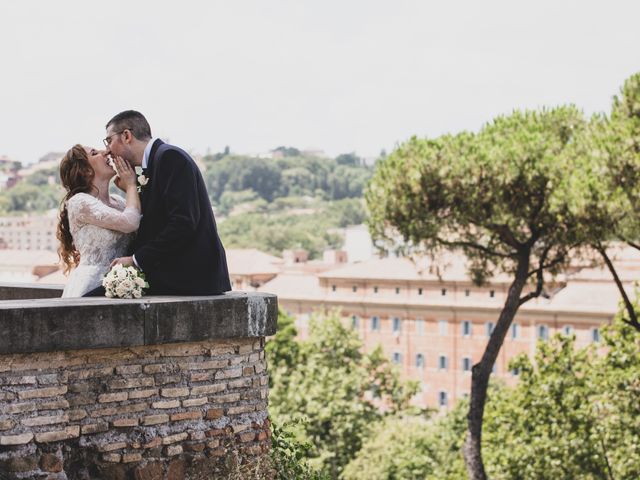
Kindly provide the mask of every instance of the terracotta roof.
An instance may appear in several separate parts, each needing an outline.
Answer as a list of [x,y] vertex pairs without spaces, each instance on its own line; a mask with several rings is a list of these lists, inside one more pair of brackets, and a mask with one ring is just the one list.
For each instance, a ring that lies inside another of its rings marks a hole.
[[256,249],[226,249],[227,261],[230,275],[278,274],[281,270],[280,265],[284,262],[281,258],[268,254]]
[[[420,257],[413,260],[404,257],[398,258],[375,258],[361,262],[347,265],[327,271],[319,275],[322,278],[349,279],[375,279],[379,280],[424,281],[470,282],[467,270],[467,258],[461,254],[446,253],[439,256],[438,260],[434,261],[427,257]],[[511,281],[511,276],[499,274],[492,279],[492,283],[503,283]]]
[[283,273],[278,275],[273,279],[258,288],[260,292],[272,293],[287,299],[307,299],[322,300],[324,296],[323,291],[320,286],[317,275],[310,275],[302,273]]
[[[605,282],[592,282],[570,281],[565,287],[560,290],[548,300],[540,299],[537,303],[536,308],[541,308],[550,310],[584,312],[598,312],[615,314],[619,309],[621,297],[618,289],[613,281]],[[629,283],[624,286],[630,294],[632,291],[632,287]]]

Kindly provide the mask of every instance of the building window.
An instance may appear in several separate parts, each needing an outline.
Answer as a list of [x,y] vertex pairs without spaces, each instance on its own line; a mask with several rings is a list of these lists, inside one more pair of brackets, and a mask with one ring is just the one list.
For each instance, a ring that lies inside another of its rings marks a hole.
[[465,296],[468,297],[470,296],[470,291],[471,290],[467,289],[465,291]]
[[416,355],[416,367],[421,369],[424,368],[424,355],[420,353]]
[[466,337],[471,336],[471,322],[469,321],[463,321],[462,324],[462,335]]
[[374,286],[374,293],[378,293],[378,286]]
[[332,291],[335,292],[336,290],[336,285],[332,285]]
[[520,369],[518,368],[513,368],[511,371],[511,375],[514,376],[518,376],[520,373]]
[[352,286],[352,292],[355,292],[353,293],[357,292],[357,286]]
[[401,331],[401,322],[400,318],[396,317],[394,317],[393,319],[392,330],[393,328],[393,333],[399,334]]
[[424,320],[420,319],[417,319],[416,322],[416,333],[421,336],[425,335],[424,334]]
[[470,372],[472,367],[472,362],[470,357],[464,357],[462,361],[462,370],[465,372]]
[[380,329],[380,320],[378,316],[373,316],[371,319],[371,330],[374,331],[379,331]]
[[448,321],[443,319],[442,319],[438,321],[438,323],[439,335],[444,336],[448,334]]
[[486,336],[490,338],[494,331],[494,329],[495,327],[493,322],[487,322],[486,325]]
[[447,292],[447,289],[445,288],[444,287],[441,291],[441,295],[444,296],[446,296]]
[[519,324],[515,323],[513,323],[511,327],[511,337],[512,339],[516,339],[519,338],[520,330]]
[[400,293],[400,288],[398,287],[395,288],[395,293],[398,294]]
[[446,391],[440,391],[439,394],[439,398],[438,402],[440,407],[447,407],[448,403],[448,396]]
[[591,330],[591,338],[592,342],[600,342],[600,333],[598,328],[594,328],[592,329]]
[[548,331],[548,327],[545,325],[539,325],[537,328],[537,338],[541,340],[548,340],[549,333]]
[[573,328],[571,325],[567,325],[563,327],[563,333],[565,336],[569,336],[573,335]]
[[493,298],[495,297],[495,292],[494,290],[490,290],[490,297]]
[[352,321],[352,328],[357,329],[359,328],[359,317],[355,315],[352,315],[351,319]]
[[423,288],[418,288],[418,295],[423,295]]
[[439,357],[438,364],[438,368],[441,370],[447,370],[448,366],[448,360],[446,356],[444,355],[440,355]]
[[396,364],[400,364],[401,362],[401,353],[397,352],[394,352],[392,358],[393,363]]

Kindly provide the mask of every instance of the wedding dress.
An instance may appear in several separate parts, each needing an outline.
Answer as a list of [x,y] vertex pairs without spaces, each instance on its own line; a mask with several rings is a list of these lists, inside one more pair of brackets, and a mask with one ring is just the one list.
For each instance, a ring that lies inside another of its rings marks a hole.
[[114,259],[125,255],[139,225],[141,216],[139,210],[133,207],[126,207],[124,199],[113,194],[110,198],[111,206],[107,205],[97,198],[85,193],[77,193],[67,201],[67,207],[70,231],[74,244],[80,255],[80,263],[70,274],[65,288],[61,297],[79,297],[102,285],[102,279],[109,270],[110,264]]

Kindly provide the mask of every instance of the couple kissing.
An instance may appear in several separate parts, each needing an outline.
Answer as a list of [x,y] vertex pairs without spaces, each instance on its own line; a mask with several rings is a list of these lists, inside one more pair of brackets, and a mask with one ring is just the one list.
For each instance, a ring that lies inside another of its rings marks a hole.
[[[60,245],[58,250],[65,274],[69,275],[62,297],[102,296],[106,293],[101,281],[114,265],[133,266],[143,272],[149,284],[148,295],[215,295],[231,290],[225,251],[219,237],[208,194],[201,173],[192,158],[184,150],[152,137],[150,125],[141,113],[129,109],[116,115],[106,125],[105,149],[100,150],[80,145],[73,146],[64,156],[60,165],[60,178],[66,194],[61,203],[57,235]],[[108,193],[114,176],[116,186],[125,193],[125,198]],[[137,177],[135,167],[142,167],[142,175]]]

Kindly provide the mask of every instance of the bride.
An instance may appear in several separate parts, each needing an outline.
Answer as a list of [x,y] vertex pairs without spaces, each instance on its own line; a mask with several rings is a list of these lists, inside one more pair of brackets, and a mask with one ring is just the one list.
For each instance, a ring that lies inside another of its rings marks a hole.
[[[60,244],[58,252],[63,264],[63,270],[66,275],[71,271],[62,297],[80,297],[101,285],[103,276],[108,272],[113,259],[126,255],[130,243],[140,223],[140,201],[137,189],[135,172],[129,164],[120,157],[116,157],[112,163],[105,152],[75,144],[64,156],[60,165],[60,178],[67,193],[61,203],[57,235]],[[109,195],[109,183],[117,172],[116,184],[126,192],[126,200],[116,195]]]

